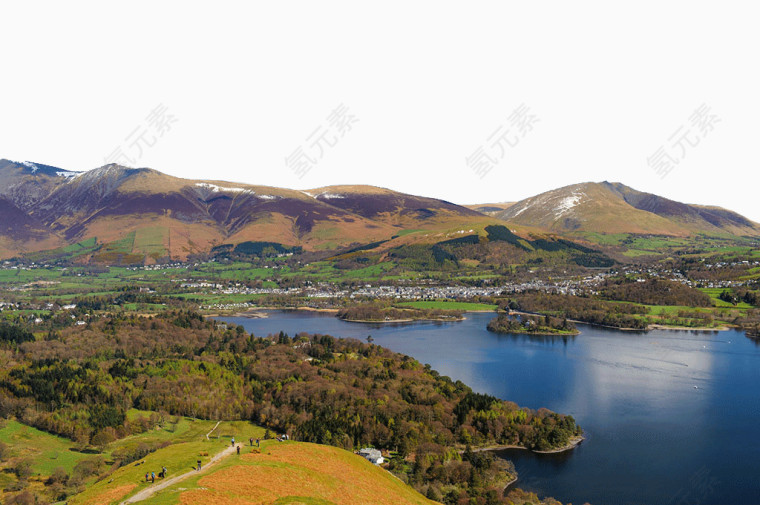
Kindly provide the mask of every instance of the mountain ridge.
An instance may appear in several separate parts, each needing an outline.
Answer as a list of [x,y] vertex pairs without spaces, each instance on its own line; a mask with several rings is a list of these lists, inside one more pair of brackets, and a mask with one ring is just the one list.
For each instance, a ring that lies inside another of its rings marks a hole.
[[[333,186],[306,191],[221,181],[182,179],[147,168],[131,168],[111,164],[88,171],[76,172],[40,164],[0,160],[0,197],[5,203],[6,213],[19,216],[18,225],[1,231],[0,252],[4,258],[19,253],[43,249],[33,245],[32,239],[44,242],[44,246],[72,244],[95,237],[99,243],[115,242],[147,228],[153,229],[151,238],[135,238],[136,242],[152,241],[151,248],[134,243],[131,252],[151,256],[154,261],[161,257],[184,259],[193,254],[209,252],[216,245],[249,241],[270,241],[311,250],[335,250],[352,245],[389,239],[406,228],[443,230],[463,221],[477,220],[486,217],[463,207],[435,199],[399,193],[382,188],[351,186]],[[21,247],[27,241],[31,247]]]
[[690,236],[701,233],[726,234],[741,236],[760,236],[760,225],[732,211],[714,206],[686,204],[649,193],[638,191],[623,184],[604,181],[581,183],[554,189],[514,203],[504,210],[493,215],[510,222],[524,225],[529,223],[558,233],[570,234],[583,232],[647,234],[680,237]]
[[484,227],[501,223],[524,235],[556,234],[585,239],[586,233],[627,233],[686,237],[701,233],[743,236],[760,236],[760,225],[732,211],[713,206],[685,204],[633,189],[619,182],[582,183],[559,188],[517,202],[462,206],[443,200],[398,192],[387,188],[363,185],[337,185],[301,190],[214,180],[181,179],[150,168],[133,168],[112,164],[85,171],[73,171],[33,162],[15,162],[0,159],[0,214],[6,218],[0,229],[0,257],[6,258],[21,254],[65,247],[95,238],[98,244],[118,243],[106,257],[86,256],[83,261],[109,260],[129,254],[131,262],[143,257],[146,263],[166,259],[186,260],[190,255],[207,253],[219,245],[247,242],[273,242],[310,251],[339,251],[357,245],[391,241],[387,246],[429,242],[465,233],[483,234]]

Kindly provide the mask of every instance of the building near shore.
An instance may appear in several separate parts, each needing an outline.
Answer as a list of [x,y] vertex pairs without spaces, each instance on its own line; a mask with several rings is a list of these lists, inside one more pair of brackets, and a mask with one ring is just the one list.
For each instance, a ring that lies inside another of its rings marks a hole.
[[366,459],[372,463],[376,465],[380,465],[384,462],[384,458],[379,450],[371,448],[364,448],[359,450],[358,454]]

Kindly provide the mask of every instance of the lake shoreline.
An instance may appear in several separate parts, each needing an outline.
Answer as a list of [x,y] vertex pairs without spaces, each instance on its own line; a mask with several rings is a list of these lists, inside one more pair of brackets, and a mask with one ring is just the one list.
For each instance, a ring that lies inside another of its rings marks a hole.
[[[205,314],[205,317],[239,317],[256,319],[270,317],[264,311],[276,310],[291,311],[299,311],[337,314],[340,309],[332,308],[317,308],[305,306],[291,307],[264,306],[252,308],[248,311],[225,314],[216,313],[212,314]],[[647,332],[653,330],[692,331],[708,332],[717,331],[729,331],[737,328],[725,325],[714,327],[690,327],[666,325],[657,323],[649,324],[645,329],[618,327],[593,323],[568,318],[570,322],[614,330],[636,332]],[[410,318],[387,320],[367,320],[339,319],[346,322],[370,324],[382,324],[405,323],[422,321],[437,322],[463,322],[467,317],[457,318]],[[579,329],[575,332],[569,333],[535,332],[492,332],[499,334],[504,334],[546,336],[577,336],[583,334]],[[509,310],[508,315],[520,315],[543,316],[543,314]],[[486,313],[499,311],[473,310],[466,310],[465,313]]]
[[472,449],[472,452],[488,452],[515,449],[525,450],[537,454],[556,454],[569,451],[574,449],[584,441],[586,437],[580,436],[574,437],[565,445],[561,447],[549,450],[543,451],[529,449],[523,446],[515,445],[498,445],[483,447]]
[[552,336],[576,336],[581,334],[581,331],[577,330],[570,332],[560,332],[538,331],[500,331],[487,329],[493,333],[503,335],[519,335]]
[[711,327],[688,327],[680,326],[664,325],[656,323],[653,323],[648,326],[647,330],[653,330],[657,329],[664,330],[694,331],[728,331],[734,329],[727,326]]
[[465,317],[461,317],[457,318],[412,318],[398,319],[376,320],[369,320],[349,319],[337,318],[343,322],[355,323],[383,324],[390,323],[402,323],[423,321],[438,322],[460,322],[465,320]]
[[[666,325],[657,323],[651,323],[645,328],[637,328],[619,327],[594,323],[572,319],[567,320],[571,322],[588,325],[593,327],[597,327],[623,331],[642,332],[659,329],[662,330],[672,330],[687,331],[691,330],[696,331],[729,331],[737,328],[724,325],[716,327],[693,327]],[[544,314],[519,311],[515,311],[509,310],[508,315],[519,315],[542,316]]]

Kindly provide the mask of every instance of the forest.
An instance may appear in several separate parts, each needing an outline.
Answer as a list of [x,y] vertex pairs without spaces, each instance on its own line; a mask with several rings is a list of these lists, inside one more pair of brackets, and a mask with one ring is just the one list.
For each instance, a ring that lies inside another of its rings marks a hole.
[[618,300],[650,305],[673,305],[693,307],[710,307],[712,303],[710,297],[703,292],[679,282],[670,280],[653,278],[647,279],[635,279],[624,277],[606,280],[599,289],[601,296],[611,300]]
[[519,318],[505,314],[501,314],[490,321],[487,326],[488,330],[496,333],[527,334],[577,334],[578,332],[574,324],[566,318],[558,318],[547,315],[543,316],[521,315]]
[[504,309],[538,313],[548,313],[559,318],[565,318],[590,323],[620,328],[639,329],[646,329],[648,325],[647,318],[641,317],[649,312],[646,307],[632,303],[621,303],[570,295],[536,292],[527,292],[513,295],[509,299],[500,302],[500,307]]
[[0,357],[5,365],[0,372],[0,416],[15,418],[34,427],[72,439],[82,447],[102,445],[145,428],[126,419],[126,411],[131,408],[204,419],[249,420],[297,440],[329,444],[348,449],[370,446],[397,452],[399,457],[391,470],[424,493],[440,493],[445,503],[509,503],[497,491],[508,469],[502,461],[467,454],[467,447],[514,445],[540,450],[563,447],[582,431],[573,418],[542,409],[535,411],[493,397],[476,393],[460,381],[453,381],[413,359],[369,343],[312,334],[252,336],[239,326],[228,327],[189,311],[169,311],[153,317],[118,314],[108,315],[79,328],[66,327],[48,334],[44,340],[28,341],[3,340],[0,344]]

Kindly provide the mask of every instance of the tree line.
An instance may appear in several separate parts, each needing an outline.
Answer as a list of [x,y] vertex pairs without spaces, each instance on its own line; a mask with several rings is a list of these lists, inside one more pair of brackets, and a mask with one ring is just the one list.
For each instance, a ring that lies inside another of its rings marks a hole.
[[623,303],[607,301],[593,298],[535,291],[511,295],[509,299],[500,301],[499,304],[502,309],[539,313],[547,313],[559,318],[563,318],[618,328],[641,329],[647,329],[648,321],[645,316],[648,312],[647,307],[632,303],[623,302]]
[[379,321],[412,319],[416,320],[425,319],[459,319],[463,316],[463,311],[446,309],[406,308],[392,307],[390,304],[381,302],[372,302],[368,303],[363,303],[339,309],[337,315],[340,319],[352,321]]
[[617,300],[650,305],[674,305],[694,307],[708,307],[712,306],[711,298],[706,294],[696,289],[682,283],[670,280],[654,278],[644,279],[636,279],[628,277],[620,277],[606,280],[599,288],[600,296],[612,300]]

